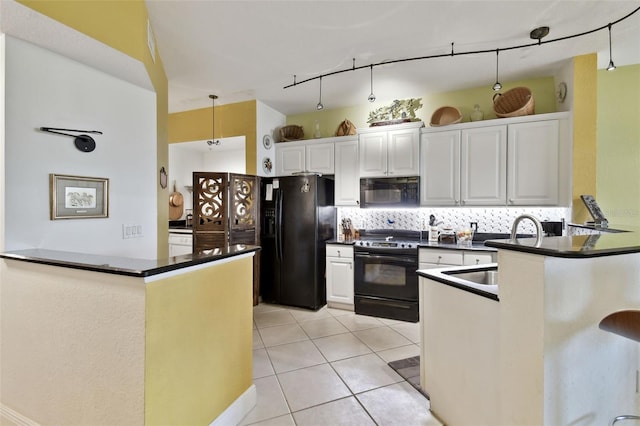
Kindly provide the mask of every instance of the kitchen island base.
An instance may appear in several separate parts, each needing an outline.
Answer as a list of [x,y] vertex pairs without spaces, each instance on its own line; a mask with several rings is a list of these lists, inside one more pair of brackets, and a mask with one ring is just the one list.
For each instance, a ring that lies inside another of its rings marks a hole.
[[27,424],[142,425],[171,424],[209,424],[221,417],[237,424],[256,403],[256,395],[252,380],[252,263],[254,247],[221,259],[185,256],[183,265],[173,265],[171,271],[150,275],[123,275],[119,269],[109,273],[83,269],[76,264],[66,267],[7,258],[0,259],[2,360],[0,381],[3,417],[20,419]]

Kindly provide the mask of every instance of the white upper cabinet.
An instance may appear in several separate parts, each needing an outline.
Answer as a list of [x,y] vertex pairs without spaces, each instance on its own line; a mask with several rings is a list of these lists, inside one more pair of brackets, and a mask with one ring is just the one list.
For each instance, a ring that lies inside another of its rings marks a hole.
[[508,129],[508,189],[508,205],[557,205],[559,196],[559,169],[558,165],[559,151],[559,124],[557,120],[543,121],[510,125]]
[[358,140],[341,142],[335,144],[335,206],[359,206],[359,179],[358,158]]
[[418,126],[423,127],[423,122],[416,122],[392,126],[385,130],[373,129],[360,130],[359,141],[360,177],[392,177],[419,176],[419,143],[420,135]]
[[421,184],[421,206],[546,206],[571,205],[571,144],[569,115],[565,113],[548,114],[454,125],[458,130],[423,129],[421,136],[420,170]]
[[461,173],[460,184],[460,205],[465,206],[477,206],[504,205],[506,201],[507,126],[493,126],[483,128],[463,130],[461,136],[461,156],[460,167]]
[[421,136],[420,160],[421,194],[421,205],[448,206],[455,206],[459,204],[460,196],[460,131],[447,131],[434,133],[426,133]]
[[289,142],[276,144],[276,176],[284,176],[302,173],[319,173],[325,175],[334,175],[334,142],[319,142],[312,140],[298,142]]

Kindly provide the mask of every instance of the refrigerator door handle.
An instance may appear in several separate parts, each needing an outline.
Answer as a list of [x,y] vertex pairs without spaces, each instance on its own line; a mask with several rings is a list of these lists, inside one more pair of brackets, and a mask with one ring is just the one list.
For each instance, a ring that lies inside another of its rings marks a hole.
[[276,200],[275,237],[275,244],[276,260],[280,262],[282,261],[282,198],[283,198],[281,189],[276,192]]

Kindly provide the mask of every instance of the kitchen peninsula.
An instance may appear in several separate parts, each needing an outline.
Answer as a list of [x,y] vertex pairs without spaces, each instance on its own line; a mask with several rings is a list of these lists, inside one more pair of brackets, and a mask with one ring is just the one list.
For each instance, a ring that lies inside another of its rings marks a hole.
[[[533,238],[487,241],[485,245],[498,249],[498,301],[445,284],[432,270],[419,270],[424,310],[435,309],[442,300],[432,300],[447,289],[449,298],[456,298],[448,310],[439,310],[438,318],[426,316],[422,339],[426,348],[440,347],[423,363],[426,391],[430,394],[432,411],[448,424],[532,425],[607,424],[617,415],[640,413],[640,400],[636,391],[639,354],[637,342],[600,329],[598,323],[610,314],[620,310],[640,310],[640,232],[625,232],[610,234],[555,237],[543,238],[539,246]],[[475,331],[484,333],[485,338],[477,338]],[[456,332],[456,340],[446,336]],[[452,391],[456,386],[464,392]],[[436,320],[438,325],[428,326]]]
[[1,381],[3,416],[13,418],[19,424],[129,424],[134,425],[177,424],[235,424],[255,405],[256,395],[252,380],[252,258],[259,247],[235,245],[227,248],[157,260],[135,259],[36,249],[0,253],[2,350]]

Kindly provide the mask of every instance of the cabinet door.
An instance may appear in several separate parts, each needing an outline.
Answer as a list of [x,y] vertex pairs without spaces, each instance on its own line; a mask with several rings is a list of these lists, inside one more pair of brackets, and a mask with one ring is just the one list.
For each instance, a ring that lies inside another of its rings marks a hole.
[[305,157],[306,153],[305,146],[278,146],[279,144],[276,147],[276,176],[285,176],[306,171]]
[[387,174],[387,148],[388,132],[376,132],[374,133],[362,134],[359,138],[359,161],[360,177],[385,177]]
[[358,140],[354,141],[335,143],[335,206],[359,206],[359,179],[358,158]]
[[506,126],[493,126],[466,130],[462,130],[461,153],[461,180],[460,193],[462,206],[506,205],[506,165],[507,133]]
[[497,262],[497,253],[493,252],[468,250],[464,252],[464,265],[479,265],[493,263]]
[[508,126],[508,159],[507,163],[508,189],[508,205],[558,205],[559,181],[558,177],[559,171],[558,165],[559,149],[559,128],[557,120],[515,124]]
[[434,206],[454,206],[459,204],[460,196],[460,131],[446,131],[448,132],[428,133],[422,134],[421,138],[420,161],[420,167],[421,205]]
[[319,173],[325,175],[334,175],[334,143],[317,143],[317,144],[306,145],[306,167],[305,171]]
[[387,155],[388,176],[417,176],[419,173],[419,129],[409,129],[405,130],[388,131]]
[[353,259],[336,258],[332,257],[327,257],[326,266],[327,270],[326,275],[327,302],[336,302],[344,304],[354,304],[354,282]]

